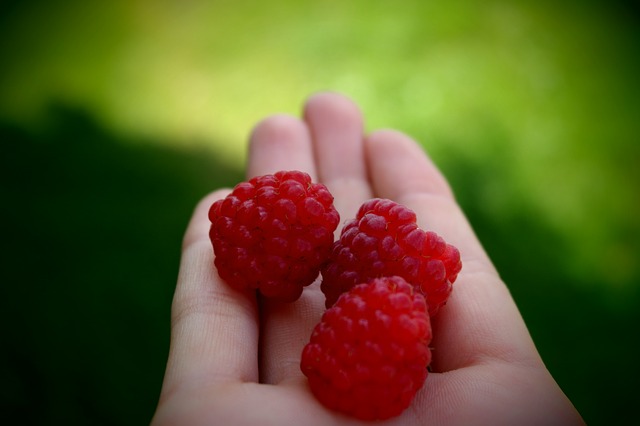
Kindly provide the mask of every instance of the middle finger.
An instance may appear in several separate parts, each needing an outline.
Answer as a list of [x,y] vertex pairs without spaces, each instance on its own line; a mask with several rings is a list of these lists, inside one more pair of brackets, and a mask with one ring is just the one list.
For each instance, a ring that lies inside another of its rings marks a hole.
[[[360,110],[348,99],[339,95],[326,93],[316,95],[310,98],[305,105],[304,120],[308,127],[311,140],[311,147],[316,174],[314,178],[326,185],[334,196],[334,203],[340,214],[342,223],[352,218],[363,201],[371,197],[371,190],[368,182],[363,144],[363,124]],[[305,289],[300,299],[292,304],[284,304],[265,300],[262,304],[261,316],[262,330],[261,334],[260,381],[268,383],[281,383],[285,381],[303,379],[299,366],[302,349],[308,341],[312,330],[319,320],[324,308],[325,297],[320,290],[319,279],[315,283]],[[340,225],[335,234],[340,232]]]
[[349,98],[333,93],[320,93],[310,98],[307,102],[304,113],[305,119],[309,126],[312,138],[317,170],[320,179],[334,195],[336,207],[340,213],[342,223],[354,217],[360,205],[372,196],[365,159],[364,150],[363,120],[360,110]]

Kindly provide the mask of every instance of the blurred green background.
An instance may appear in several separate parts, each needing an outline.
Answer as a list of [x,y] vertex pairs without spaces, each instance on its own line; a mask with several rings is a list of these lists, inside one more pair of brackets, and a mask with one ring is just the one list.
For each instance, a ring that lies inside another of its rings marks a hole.
[[547,366],[589,424],[606,424],[635,415],[639,374],[637,332],[640,316],[640,233],[638,191],[640,172],[640,9],[639,1],[365,1],[143,1],[11,1],[0,2],[0,113],[3,274],[1,289],[2,332],[0,406],[4,418],[20,419],[20,424],[145,424],[151,419],[159,392],[168,350],[169,310],[177,272],[181,236],[196,201],[210,190],[242,180],[247,136],[256,121],[274,112],[298,113],[307,95],[325,89],[343,92],[362,105],[368,128],[397,127],[420,141],[449,178],[463,207],[513,293]]

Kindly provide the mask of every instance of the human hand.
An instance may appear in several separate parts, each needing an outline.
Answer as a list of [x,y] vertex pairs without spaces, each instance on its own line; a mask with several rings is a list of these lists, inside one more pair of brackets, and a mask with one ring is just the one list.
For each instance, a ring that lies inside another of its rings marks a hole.
[[[473,232],[443,176],[415,142],[398,131],[383,130],[364,135],[361,113],[351,101],[337,94],[322,93],[312,97],[306,102],[303,119],[282,115],[269,117],[256,126],[251,136],[247,172],[248,177],[294,169],[305,171],[316,181],[324,183],[333,194],[342,222],[354,217],[361,203],[373,197],[390,198],[414,210],[422,229],[433,230],[460,250],[463,266],[448,302],[432,321],[433,332],[431,373],[408,409],[399,416],[384,423],[389,425],[466,424],[519,425],[582,424],[582,419],[546,369],[511,296]],[[179,276],[172,307],[171,346],[162,392],[152,424],[293,425],[363,424],[359,421],[328,410],[315,400],[300,369],[300,355],[325,307],[318,281],[306,288],[299,300],[289,305],[259,298],[254,291],[236,291],[220,280],[213,266],[213,253],[208,235],[210,224],[207,215],[210,205],[230,192],[218,189],[198,204],[185,234]]]

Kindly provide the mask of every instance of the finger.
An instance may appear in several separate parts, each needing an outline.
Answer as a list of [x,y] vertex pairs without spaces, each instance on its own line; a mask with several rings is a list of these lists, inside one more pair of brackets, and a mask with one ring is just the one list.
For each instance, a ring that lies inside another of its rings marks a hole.
[[165,396],[172,393],[177,388],[202,388],[225,381],[258,381],[257,355],[258,351],[258,314],[254,293],[243,293],[228,287],[218,276],[213,263],[213,251],[208,236],[209,227],[208,212],[210,205],[216,200],[224,197],[229,192],[222,190],[210,194],[199,203],[185,233],[179,274],[172,307],[170,352],[162,392]]
[[489,356],[499,357],[505,354],[527,356],[532,353],[532,343],[521,317],[506,287],[502,282],[464,215],[456,202],[445,179],[420,147],[411,139],[402,133],[386,130],[372,133],[366,140],[366,152],[373,186],[377,196],[394,200],[414,210],[422,229],[434,231],[460,250],[463,267],[453,287],[453,291],[447,304],[433,320],[434,334],[433,367],[438,370],[445,371],[465,366]]
[[[260,298],[261,325],[260,354],[260,382],[273,383],[281,381],[290,372],[299,371],[299,359],[303,342],[309,336],[311,327],[317,322],[316,311],[312,303],[314,290],[306,288],[299,300],[294,303],[281,303]],[[302,120],[284,115],[278,115],[267,118],[257,125],[251,135],[247,169],[249,177],[271,173],[281,170],[300,170],[309,173],[313,180],[317,182],[317,175],[312,144],[308,127]]]
[[[362,118],[359,110],[351,101],[339,95],[322,93],[311,97],[306,103],[304,109],[304,118],[310,131],[312,147],[318,180],[326,185],[334,196],[334,202],[342,218],[353,216],[361,203],[371,195],[366,177],[363,147]],[[316,282],[305,290],[301,298],[291,306],[265,302],[263,312],[264,330],[262,344],[263,351],[261,376],[264,381],[271,383],[281,383],[285,381],[299,379],[302,375],[299,365],[301,352],[308,340],[312,330],[319,320],[324,307],[325,298]],[[292,317],[298,319],[294,322],[290,321]]]
[[355,216],[358,208],[365,200],[371,198],[371,191],[368,179],[364,154],[363,135],[363,119],[359,108],[349,99],[341,95],[330,93],[320,93],[308,99],[304,112],[304,117],[310,128],[319,178],[327,186],[334,196],[336,206],[340,213],[342,222]]
[[310,136],[306,124],[297,118],[285,115],[275,115],[265,119],[255,126],[250,138],[247,172],[248,178],[261,175],[270,174],[283,170],[299,170],[308,173],[314,181],[317,179]]

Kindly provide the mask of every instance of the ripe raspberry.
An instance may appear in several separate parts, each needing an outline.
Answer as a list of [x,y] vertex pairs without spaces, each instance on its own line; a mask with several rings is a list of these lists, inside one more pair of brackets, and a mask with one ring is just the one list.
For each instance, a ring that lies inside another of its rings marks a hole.
[[398,415],[409,406],[416,393],[422,386],[428,374],[427,369],[431,359],[431,353],[428,346],[432,336],[425,298],[401,277],[383,277],[354,287],[340,297],[334,306],[325,311],[319,324],[314,328],[309,342],[302,351],[301,370],[307,376],[311,390],[318,400],[328,408],[365,420],[386,419]]
[[311,284],[317,278],[321,266],[326,260],[334,240],[333,234],[339,222],[339,215],[333,204],[333,197],[323,184],[313,183],[309,175],[299,171],[282,171],[271,175],[260,176],[237,185],[225,199],[214,202],[209,211],[209,218],[212,223],[209,234],[215,254],[215,265],[221,278],[234,288],[242,289],[251,288],[258,289],[264,296],[285,301],[294,301],[299,297],[304,286]]
[[425,232],[418,227],[415,213],[407,207],[389,200],[381,199],[373,199],[364,203],[360,208],[355,219],[347,222],[342,230],[340,239],[334,243],[329,260],[323,267],[321,288],[326,297],[326,307],[332,306],[340,295],[358,283],[365,282],[373,278],[397,275],[414,285],[427,298],[430,316],[435,315],[441,306],[446,303],[457,275],[462,267],[459,251],[453,246],[448,244],[434,232]]

